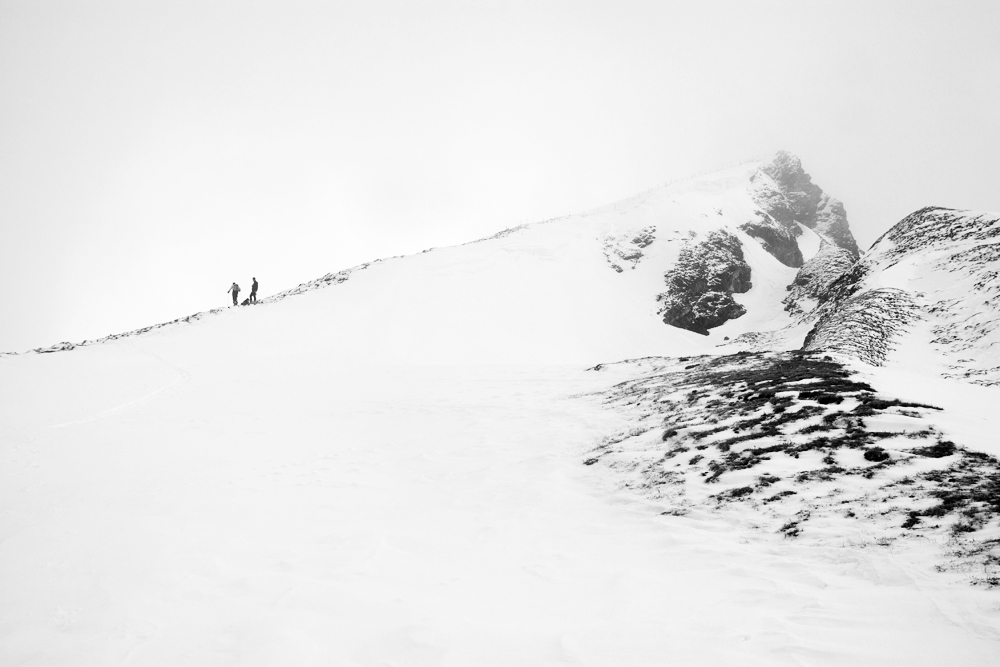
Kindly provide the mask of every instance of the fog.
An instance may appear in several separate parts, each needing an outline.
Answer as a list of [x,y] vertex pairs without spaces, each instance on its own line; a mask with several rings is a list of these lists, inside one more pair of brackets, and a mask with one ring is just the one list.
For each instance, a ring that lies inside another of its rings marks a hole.
[[1000,99],[1000,4],[993,2],[472,2],[1,2],[0,19],[0,352],[103,336],[227,304],[229,284],[260,280],[262,296],[367,260],[471,240],[520,223],[585,210],[685,175],[785,149],[798,153],[815,182],[845,204],[852,227],[863,249],[908,212],[927,205],[999,211]]

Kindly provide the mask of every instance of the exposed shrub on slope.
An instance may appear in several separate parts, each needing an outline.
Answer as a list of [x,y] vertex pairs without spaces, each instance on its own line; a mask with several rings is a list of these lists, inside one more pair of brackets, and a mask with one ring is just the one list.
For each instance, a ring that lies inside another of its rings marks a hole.
[[[944,439],[929,420],[938,407],[877,395],[873,387],[855,377],[849,369],[816,353],[759,353],[625,362],[644,369],[641,377],[621,383],[602,395],[608,404],[632,413],[634,421],[619,435],[605,439],[588,454],[587,464],[604,464],[619,475],[622,486],[659,505],[660,513],[676,515],[692,511],[726,512],[753,527],[771,531],[786,538],[843,539],[865,535],[887,544],[902,537],[920,534],[952,540],[941,568],[976,568],[984,573],[973,582],[1000,586],[1000,542],[987,527],[1000,524],[1000,460]],[[696,448],[695,457],[678,455]]]

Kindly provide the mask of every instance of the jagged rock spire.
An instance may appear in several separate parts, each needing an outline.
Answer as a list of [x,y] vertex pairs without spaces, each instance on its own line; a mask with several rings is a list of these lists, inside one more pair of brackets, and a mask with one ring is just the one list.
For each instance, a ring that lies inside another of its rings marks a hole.
[[758,203],[780,223],[788,225],[791,221],[798,222],[816,231],[838,246],[848,251],[856,259],[860,254],[856,241],[851,233],[844,207],[840,201],[825,194],[819,186],[813,183],[809,174],[805,172],[798,157],[788,151],[778,151],[772,159],[761,166],[761,171],[772,179],[783,197],[779,197],[763,188]]

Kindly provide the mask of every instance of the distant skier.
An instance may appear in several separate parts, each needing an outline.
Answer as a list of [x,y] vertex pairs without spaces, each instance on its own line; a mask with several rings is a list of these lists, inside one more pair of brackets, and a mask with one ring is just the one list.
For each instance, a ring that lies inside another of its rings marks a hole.
[[240,291],[239,285],[235,281],[227,292],[232,292],[233,306],[238,306],[238,295]]
[[250,303],[256,303],[257,301],[258,282],[254,276],[253,280],[250,297],[249,296]]

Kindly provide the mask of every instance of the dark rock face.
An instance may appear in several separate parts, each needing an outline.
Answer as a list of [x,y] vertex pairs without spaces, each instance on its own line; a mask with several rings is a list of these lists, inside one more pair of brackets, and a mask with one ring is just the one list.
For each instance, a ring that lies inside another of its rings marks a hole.
[[781,226],[791,229],[798,222],[816,231],[833,243],[846,250],[856,259],[859,255],[857,244],[850,230],[845,210],[841,202],[824,193],[820,187],[811,182],[811,177],[802,168],[799,158],[785,151],[779,151],[771,162],[761,167],[760,172],[769,177],[774,185],[761,178],[753,178],[755,189],[753,193],[754,200],[763,211]]
[[802,233],[796,225],[787,226],[779,223],[769,216],[763,216],[758,220],[741,224],[740,229],[759,241],[764,249],[786,266],[793,267],[801,267],[803,263],[803,257],[796,239]]
[[789,201],[781,191],[756,174],[750,179],[755,187],[752,193],[755,203],[762,209],[761,214],[768,216],[780,225],[790,228],[796,227],[795,222],[795,214],[792,209]]
[[841,202],[824,194],[821,199],[817,208],[814,229],[838,245],[851,253],[856,259],[859,255],[859,249],[855,239],[850,231],[844,207]]
[[823,194],[821,188],[811,182],[811,177],[802,169],[801,162],[798,157],[786,151],[779,151],[775,156],[772,162],[763,166],[761,170],[773,179],[787,199],[794,218],[806,224],[814,218],[817,206]]
[[730,233],[721,230],[710,233],[702,243],[689,245],[682,250],[676,266],[664,275],[668,290],[657,297],[661,305],[659,313],[666,324],[707,335],[708,330],[745,314],[745,308],[733,299],[732,294],[747,292],[752,287],[750,266],[745,263],[740,241]]

